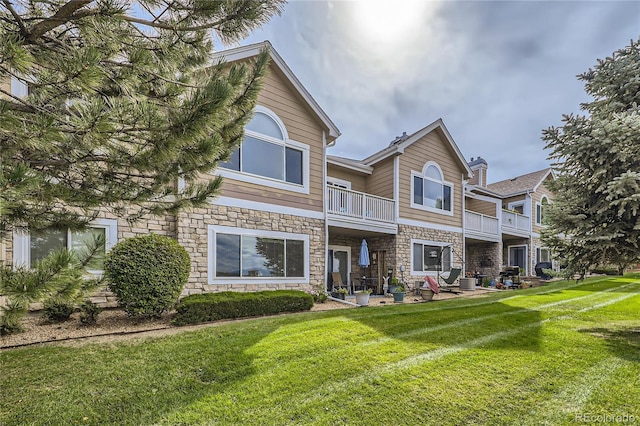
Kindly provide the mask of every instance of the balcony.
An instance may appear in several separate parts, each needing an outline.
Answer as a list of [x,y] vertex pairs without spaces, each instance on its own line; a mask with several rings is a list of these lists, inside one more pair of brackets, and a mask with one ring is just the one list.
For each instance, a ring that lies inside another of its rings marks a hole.
[[514,212],[505,210],[502,210],[502,233],[508,233],[513,235],[522,236],[529,236],[531,231],[531,218],[528,216]]
[[395,212],[395,200],[380,197],[373,195],[332,186],[327,186],[327,215],[330,225],[363,230],[377,231],[388,233],[397,233],[397,228]]
[[466,210],[465,211],[465,230],[467,235],[471,238],[496,242],[500,241],[501,237],[499,227],[499,222],[498,218]]

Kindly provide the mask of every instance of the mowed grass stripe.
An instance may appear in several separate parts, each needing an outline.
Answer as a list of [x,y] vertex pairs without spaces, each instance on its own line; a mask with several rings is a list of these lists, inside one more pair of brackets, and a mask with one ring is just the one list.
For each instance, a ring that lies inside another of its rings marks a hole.
[[[330,328],[336,327],[344,340],[335,342],[335,336],[330,336],[334,346],[323,349],[321,354],[301,353],[294,343],[305,347],[305,342],[300,340],[301,334],[297,332],[297,325],[282,328],[270,335],[268,344],[283,349],[278,355],[279,363],[269,362],[273,356],[263,352],[260,345],[252,348],[251,355],[257,357],[253,360],[265,368],[257,379],[252,381],[252,393],[258,400],[244,405],[244,410],[255,410],[254,415],[259,416],[262,411],[258,406],[260,398],[268,398],[276,405],[283,405],[283,411],[288,412],[287,401],[294,401],[280,393],[283,388],[295,389],[296,413],[305,412],[305,407],[311,409],[315,405],[327,403],[335,395],[354,393],[363,386],[370,386],[376,382],[385,382],[381,378],[408,371],[415,367],[435,362],[471,349],[483,347],[502,340],[507,340],[523,332],[536,328],[550,320],[542,320],[482,336],[452,345],[432,349],[424,348],[424,343],[409,346],[398,338],[377,338],[371,335],[360,335],[362,328],[347,312],[334,323],[328,318]],[[341,363],[353,363],[353,367],[346,379],[343,370],[327,380],[318,381],[309,376],[300,383],[281,383],[282,378],[307,368],[312,363],[330,367],[329,358]],[[217,405],[233,403],[239,395],[247,390],[244,383],[240,383],[231,393],[213,395],[187,409],[196,412],[204,410],[219,421],[230,421],[230,418],[218,418]],[[577,292],[574,298],[560,301],[568,304],[577,299],[586,300],[598,299],[617,290],[628,288],[631,284],[619,283],[600,292],[583,295]],[[456,325],[464,327],[467,320],[458,320],[456,324],[448,323],[444,328],[440,325],[419,329],[422,335],[433,333],[439,328],[455,330]],[[369,372],[371,356],[377,357],[376,367]],[[557,301],[539,304],[538,308],[557,305]],[[421,347],[427,351],[415,355],[415,349]],[[187,412],[181,411],[180,417],[191,418]],[[395,356],[404,357],[397,361],[388,361]],[[518,309],[518,313],[527,313],[530,309]],[[414,355],[406,356],[406,349],[413,351]],[[358,359],[369,359],[362,364],[358,364]],[[490,319],[497,316],[491,314],[483,316]],[[565,291],[557,297],[568,297]],[[390,343],[389,347],[383,348],[383,343]],[[622,298],[634,296],[629,293]],[[369,333],[378,333],[374,328]],[[248,417],[238,414],[240,419]],[[376,343],[370,344],[372,337]],[[481,317],[473,321],[482,321]],[[457,333],[451,332],[449,336]]]
[[585,413],[584,408],[591,395],[622,367],[623,361],[615,357],[609,357],[601,361],[582,373],[575,381],[571,382],[552,398],[547,400],[544,404],[530,413],[530,417],[523,419],[523,425],[554,425],[573,420],[575,421],[576,414]]
[[[440,348],[405,358],[399,361],[379,366],[374,370],[365,371],[345,380],[329,383],[313,391],[313,395],[307,397],[300,402],[304,404],[310,404],[321,398],[334,393],[345,392],[349,389],[358,387],[373,380],[379,380],[382,376],[390,374],[426,363],[436,361],[450,355],[457,354],[468,349],[477,348],[493,342],[511,337],[535,327],[539,327],[548,322],[572,319],[573,314],[563,314],[499,332],[494,333],[471,340],[462,344]],[[637,296],[637,294],[629,293],[592,306],[583,308],[579,312],[585,312],[595,310]]]
[[[397,334],[393,337],[385,337],[369,341],[363,343],[364,346],[372,346],[392,340],[419,336],[427,333],[434,332],[460,327],[465,327],[479,322],[496,319],[512,315],[520,314],[534,310],[540,311],[564,305],[569,305],[576,302],[602,298],[606,298],[608,293],[614,292],[635,286],[637,285],[634,283],[605,289],[598,293],[594,293],[567,299],[546,303],[528,308],[521,308],[511,311],[497,313],[477,316],[468,319],[458,320],[442,324],[415,329]],[[495,301],[491,304],[500,303],[503,301]]]
[[[458,299],[436,300],[427,304],[412,304],[393,306],[397,308],[405,308],[409,311],[416,310],[423,312],[455,310],[493,305],[497,302],[501,302],[556,293],[561,297],[563,292],[584,287],[594,287],[594,290],[601,291],[597,286],[599,284],[612,285],[610,279],[606,278],[600,278],[598,279],[590,279],[577,283],[567,284],[563,282],[552,283],[544,286],[520,290],[517,291],[518,294],[510,295],[512,291],[498,291],[471,300],[465,299]],[[371,319],[398,315],[397,311],[382,309],[374,313],[370,309],[366,308],[351,315],[351,319],[359,316]]]

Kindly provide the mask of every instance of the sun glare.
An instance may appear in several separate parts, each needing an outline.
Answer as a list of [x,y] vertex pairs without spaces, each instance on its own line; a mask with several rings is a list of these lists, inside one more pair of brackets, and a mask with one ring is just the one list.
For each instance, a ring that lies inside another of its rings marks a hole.
[[392,2],[379,0],[370,0],[354,2],[354,18],[356,26],[365,38],[371,42],[380,43],[392,43],[394,44],[418,30],[420,26],[425,24],[425,9],[429,2],[417,0],[396,0]]

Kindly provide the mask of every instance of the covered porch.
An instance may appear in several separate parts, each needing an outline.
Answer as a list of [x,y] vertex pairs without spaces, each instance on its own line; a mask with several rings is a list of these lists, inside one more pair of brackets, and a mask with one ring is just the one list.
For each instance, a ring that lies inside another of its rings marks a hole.
[[[385,286],[385,279],[395,267],[395,235],[385,233],[333,226],[329,226],[329,232],[326,269],[327,273],[326,280],[326,290],[330,291],[339,286],[346,288],[348,293],[352,295],[355,291],[371,289],[372,294],[383,294]],[[369,259],[369,265],[361,265],[360,262],[363,240],[366,241],[366,249]]]

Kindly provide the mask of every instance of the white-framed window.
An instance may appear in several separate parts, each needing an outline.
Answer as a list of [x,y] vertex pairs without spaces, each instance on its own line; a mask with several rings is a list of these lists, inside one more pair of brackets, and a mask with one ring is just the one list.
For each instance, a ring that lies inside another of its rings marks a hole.
[[68,229],[58,229],[50,228],[37,233],[22,232],[18,231],[14,232],[14,265],[30,267],[54,250],[64,248],[74,251],[86,250],[87,244],[92,243],[97,236],[104,238],[105,246],[87,265],[87,271],[94,274],[99,274],[103,272],[104,255],[117,243],[117,219],[96,219],[83,231],[72,231]]
[[441,170],[437,163],[431,161],[425,164],[422,172],[411,171],[412,180],[411,185],[412,196],[411,199],[411,207],[449,215],[453,215],[453,184],[445,181]]
[[327,177],[327,185],[338,188],[344,189],[351,190],[351,182],[346,180],[336,178],[332,177]]
[[440,272],[444,272],[449,271],[452,267],[452,246],[448,243],[423,240],[417,240],[411,239],[411,275],[421,275],[426,273],[428,275],[434,275]]
[[12,76],[11,79],[11,94],[17,97],[22,98],[26,97],[29,93],[29,86],[25,83],[17,78]]
[[244,139],[239,148],[233,153],[228,161],[219,163],[218,173],[222,176],[244,181],[302,193],[309,193],[309,155],[310,149],[308,145],[289,139],[284,123],[280,119],[276,114],[267,108],[260,106],[256,106],[253,117],[245,127],[245,134]]
[[546,248],[542,248],[538,247],[536,250],[536,264],[542,262],[551,262],[551,254],[550,250]]
[[545,195],[541,199],[540,203],[536,203],[536,210],[535,223],[538,225],[543,225],[544,223],[544,216],[546,208],[548,204],[548,199]]
[[299,234],[209,225],[208,230],[209,276],[209,284],[250,283],[309,283],[309,236],[305,234]]
[[517,201],[513,202],[510,202],[507,209],[523,215],[524,215],[525,206],[525,202],[523,201]]

